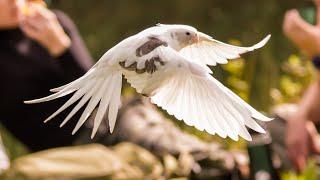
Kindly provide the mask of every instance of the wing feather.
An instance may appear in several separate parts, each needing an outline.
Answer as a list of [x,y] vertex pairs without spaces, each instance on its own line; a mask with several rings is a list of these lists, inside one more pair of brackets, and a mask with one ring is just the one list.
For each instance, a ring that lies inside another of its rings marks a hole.
[[257,113],[264,121],[265,116],[256,111],[249,108],[250,106],[224,86],[218,81],[208,74],[204,68],[188,60],[183,56],[168,47],[164,47],[158,51],[158,55],[167,60],[166,69],[171,69],[171,71],[167,70],[166,72],[171,74],[167,76],[164,84],[161,84],[151,96],[151,101],[168,112],[170,114],[175,116],[178,120],[182,120],[188,125],[193,126],[202,132],[204,130],[211,134],[217,134],[224,138],[229,137],[234,140],[238,140],[239,136],[247,140],[251,140],[251,136],[247,130],[246,126],[264,134],[264,131],[254,119],[253,121],[253,117],[259,117],[254,113]]
[[87,92],[93,83],[94,82],[87,82],[89,83],[82,88],[77,91],[69,100],[54,113],[43,122],[47,122],[53,118],[61,112],[63,111],[78,100]]
[[93,129],[92,132],[91,137],[92,139],[95,135],[101,123],[103,118],[107,111],[107,109],[109,105],[113,89],[115,84],[114,83],[110,83],[114,77],[111,77],[111,78],[107,80],[106,84],[109,84],[109,86],[104,93],[99,105],[96,116],[95,116]]
[[[228,63],[228,59],[234,59],[239,58],[241,54],[252,51],[259,48],[263,47],[271,37],[270,35],[266,36],[263,40],[256,44],[250,47],[241,47],[227,44],[214,39],[208,35],[204,35],[205,39],[198,42],[189,46],[187,46],[179,51],[180,54],[195,63],[203,67],[204,68],[206,68],[206,65],[213,66],[217,64],[224,64]],[[207,69],[207,72],[212,73],[211,71]],[[202,33],[198,32],[200,33],[198,34],[204,34]]]
[[[164,63],[157,71],[152,74],[143,73],[139,74],[132,72],[124,72],[125,77],[130,83],[132,87],[136,88],[138,92],[148,92],[152,102],[167,111],[170,115],[174,115],[178,120],[182,120],[188,125],[193,126],[202,132],[204,130],[211,134],[217,134],[223,138],[228,137],[234,140],[238,140],[239,136],[251,141],[251,137],[246,128],[246,126],[261,133],[265,132],[256,122],[253,118],[260,120],[267,120],[267,117],[258,112],[227,88],[209,74],[205,64],[195,63],[195,58],[200,57],[206,63],[214,64],[215,63],[227,63],[227,58],[236,57],[238,52],[248,50],[242,47],[238,48],[230,45],[226,50],[224,46],[213,48],[207,44],[206,47],[199,50],[196,46],[192,47],[189,52],[184,55],[168,47],[161,46],[149,53],[153,56],[158,56]],[[212,60],[212,57],[216,57],[215,61]],[[262,119],[256,118],[261,116]]]
[[84,106],[85,104],[91,97],[96,91],[99,86],[95,86],[87,92],[78,103],[68,115],[61,124],[60,127],[64,126],[80,109],[80,108]]
[[[121,95],[121,91],[113,91],[113,94],[111,98],[111,102],[110,104],[108,117],[109,121],[110,132],[112,133],[114,129],[115,123],[117,118],[118,110],[119,109],[121,105],[121,101],[120,97]],[[122,84],[122,75],[120,74],[116,74],[115,77],[115,82],[117,82],[115,89],[117,89],[121,88]]]

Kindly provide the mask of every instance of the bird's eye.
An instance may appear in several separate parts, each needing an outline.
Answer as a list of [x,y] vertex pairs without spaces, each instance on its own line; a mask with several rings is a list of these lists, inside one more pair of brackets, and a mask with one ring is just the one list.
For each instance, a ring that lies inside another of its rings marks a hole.
[[189,36],[190,34],[190,32],[186,32],[185,34]]

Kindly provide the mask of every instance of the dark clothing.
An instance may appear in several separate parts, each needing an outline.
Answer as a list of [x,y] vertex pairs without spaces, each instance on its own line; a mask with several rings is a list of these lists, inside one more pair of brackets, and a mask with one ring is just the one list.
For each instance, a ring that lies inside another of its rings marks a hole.
[[65,15],[59,11],[55,11],[60,23],[72,41],[71,47],[58,57],[55,58],[51,57],[47,50],[36,42],[28,38],[18,29],[0,31],[0,81],[1,85],[0,92],[0,122],[17,138],[29,147],[32,151],[36,151],[59,146],[70,145],[76,137],[71,135],[71,131],[79,117],[79,113],[63,128],[59,128],[59,124],[63,121],[67,114],[66,112],[61,114],[47,124],[43,124],[43,120],[58,109],[67,99],[63,98],[50,102],[32,105],[27,105],[22,102],[25,100],[29,100],[46,96],[50,94],[49,90],[67,83],[83,75],[89,68],[92,64],[92,60],[79,35],[72,21]]

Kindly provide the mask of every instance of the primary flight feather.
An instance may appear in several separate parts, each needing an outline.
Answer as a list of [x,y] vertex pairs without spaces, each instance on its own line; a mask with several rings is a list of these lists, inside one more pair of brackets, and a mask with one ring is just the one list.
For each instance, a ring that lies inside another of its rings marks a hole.
[[202,131],[204,130],[211,134],[217,134],[223,138],[229,137],[237,141],[239,135],[248,141],[252,139],[245,126],[263,134],[265,130],[257,124],[255,120],[267,121],[272,120],[260,113],[210,75],[211,71],[208,66],[227,63],[229,59],[236,59],[241,54],[260,48],[270,39],[270,35],[252,47],[239,47],[220,42],[190,26],[184,25],[167,25],[159,24],[125,39],[107,51],[93,67],[82,77],[66,85],[51,90],[54,94],[46,97],[24,102],[29,104],[49,101],[73,93],[72,97],[61,107],[44,121],[48,121],[77,101],[78,103],[61,124],[61,127],[70,120],[75,113],[87,103],[86,107],[72,133],[74,134],[84,123],[96,107],[98,108],[94,121],[94,125],[91,138],[93,138],[104,116],[107,115],[109,121],[110,133],[114,128],[118,111],[121,104],[120,99],[123,75],[137,92],[149,97],[153,103],[159,106],[178,119],[183,121],[188,125],[193,126]]

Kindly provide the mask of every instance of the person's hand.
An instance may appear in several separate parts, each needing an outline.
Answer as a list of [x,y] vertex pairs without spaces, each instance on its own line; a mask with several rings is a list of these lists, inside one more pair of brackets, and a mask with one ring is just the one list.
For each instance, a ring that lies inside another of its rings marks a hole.
[[36,41],[46,48],[52,56],[57,56],[64,52],[70,45],[71,41],[62,28],[57,19],[54,13],[53,13],[44,7],[36,4],[30,3],[28,8],[30,9],[31,13],[27,15],[22,15],[20,27],[25,34],[32,39]]
[[[304,21],[300,16],[298,11],[294,9],[294,10],[287,11],[284,18],[283,27],[284,34],[297,46],[308,55],[311,57],[320,53],[320,26],[316,25],[317,26],[314,26]],[[317,2],[320,1],[320,0],[317,0]]]
[[289,158],[298,172],[300,172],[305,168],[307,159],[309,152],[309,143],[310,139],[309,139],[307,127],[305,118],[301,116],[292,116],[288,121],[286,132],[285,142]]
[[313,154],[314,153],[320,154],[320,136],[313,122],[309,121],[306,124],[307,131],[308,131],[310,146],[310,150]]
[[307,120],[307,118],[301,115],[296,115],[291,117],[288,121],[286,134],[285,141],[287,149],[289,159],[291,160],[295,168],[300,172],[305,168],[308,156],[311,153],[315,153],[319,154],[320,152],[320,136],[313,122]]

